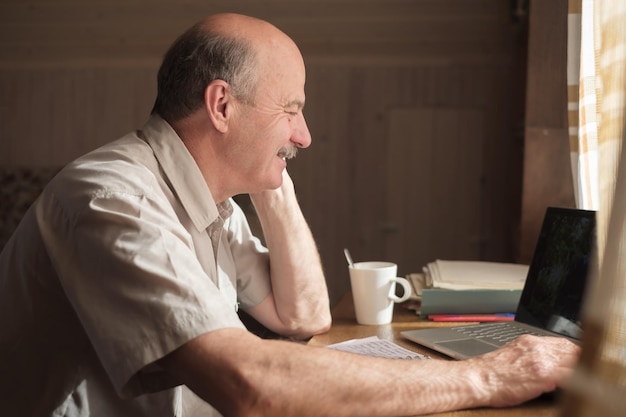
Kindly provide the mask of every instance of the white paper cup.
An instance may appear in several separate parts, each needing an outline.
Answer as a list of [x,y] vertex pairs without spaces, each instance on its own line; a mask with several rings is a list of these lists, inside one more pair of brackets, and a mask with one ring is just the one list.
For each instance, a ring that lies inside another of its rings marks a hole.
[[[356,316],[357,322],[361,324],[374,325],[387,324],[392,321],[394,303],[406,301],[411,296],[411,285],[406,279],[397,276],[397,267],[396,263],[377,261],[359,262],[349,266],[349,271]],[[396,282],[403,287],[404,292],[401,298],[395,295]]]

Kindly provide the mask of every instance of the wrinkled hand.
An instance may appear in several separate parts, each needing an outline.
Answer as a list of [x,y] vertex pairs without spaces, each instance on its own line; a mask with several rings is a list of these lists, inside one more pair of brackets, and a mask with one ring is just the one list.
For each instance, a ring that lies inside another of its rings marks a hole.
[[553,337],[539,337],[526,335],[520,337],[501,348],[495,351],[469,360],[475,362],[477,367],[482,367],[485,371],[483,378],[492,407],[499,407],[515,405],[539,396],[543,393],[552,391],[563,383],[566,378],[571,374],[580,354],[580,348],[573,343],[563,338]]

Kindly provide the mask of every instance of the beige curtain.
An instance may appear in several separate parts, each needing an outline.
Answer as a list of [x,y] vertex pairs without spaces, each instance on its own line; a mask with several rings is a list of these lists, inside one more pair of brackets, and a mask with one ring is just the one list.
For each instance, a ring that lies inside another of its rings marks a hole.
[[597,210],[597,232],[596,268],[592,270],[589,294],[585,302],[582,320],[584,332],[582,357],[573,377],[568,384],[563,403],[563,416],[624,416],[626,412],[626,150],[624,145],[626,128],[626,0],[569,0],[568,33],[568,104],[572,166],[577,204],[581,208]]

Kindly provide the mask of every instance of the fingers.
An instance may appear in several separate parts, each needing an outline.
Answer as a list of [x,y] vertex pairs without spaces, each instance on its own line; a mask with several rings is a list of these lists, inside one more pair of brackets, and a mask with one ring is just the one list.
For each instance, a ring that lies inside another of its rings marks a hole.
[[522,336],[502,348],[477,358],[490,373],[487,379],[490,383],[492,406],[507,406],[517,404],[532,399],[545,392],[549,392],[562,385],[565,379],[570,376],[580,354],[580,347],[563,338],[550,337]]

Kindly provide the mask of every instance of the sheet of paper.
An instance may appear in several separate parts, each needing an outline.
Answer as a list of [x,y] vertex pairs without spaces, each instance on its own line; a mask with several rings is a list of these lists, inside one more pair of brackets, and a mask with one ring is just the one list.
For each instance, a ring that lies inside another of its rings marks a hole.
[[376,336],[359,339],[354,339],[327,346],[329,348],[369,356],[396,359],[428,359],[428,356],[422,355],[402,347],[386,339],[381,339]]

